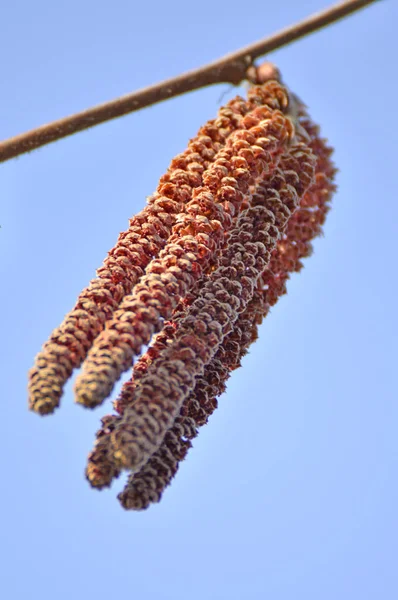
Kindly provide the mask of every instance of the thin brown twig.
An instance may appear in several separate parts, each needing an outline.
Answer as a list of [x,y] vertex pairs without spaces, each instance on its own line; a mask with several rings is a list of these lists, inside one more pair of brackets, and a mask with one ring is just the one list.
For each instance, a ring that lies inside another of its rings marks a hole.
[[162,101],[212,84],[227,83],[238,85],[241,81],[251,77],[248,71],[255,59],[299,39],[375,2],[377,0],[347,0],[334,5],[272,35],[199,68],[91,108],[45,125],[16,136],[0,143],[0,162],[4,162],[12,158],[96,125]]

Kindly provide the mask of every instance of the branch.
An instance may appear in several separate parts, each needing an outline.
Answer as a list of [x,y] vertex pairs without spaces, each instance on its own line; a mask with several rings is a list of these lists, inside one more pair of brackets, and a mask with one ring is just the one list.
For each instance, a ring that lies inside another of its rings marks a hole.
[[255,59],[299,39],[375,2],[377,0],[346,0],[315,14],[260,41],[254,43],[204,66],[113,100],[37,128],[4,141],[0,143],[0,162],[4,162],[12,158],[96,125],[152,105],[159,102],[212,84],[227,83],[238,85],[245,79],[250,79],[248,71]]

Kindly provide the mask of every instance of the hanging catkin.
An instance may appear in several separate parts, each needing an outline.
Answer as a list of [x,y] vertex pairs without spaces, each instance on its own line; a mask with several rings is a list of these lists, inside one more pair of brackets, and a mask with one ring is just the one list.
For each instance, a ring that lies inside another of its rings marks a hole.
[[[124,470],[131,472],[119,499],[124,508],[140,510],[159,500],[191,446],[193,439],[217,406],[217,398],[225,391],[226,381],[258,336],[258,326],[285,290],[290,273],[301,270],[301,260],[312,253],[311,240],[320,234],[333,192],[335,169],[330,160],[331,151],[310,119],[303,104],[280,82],[277,70],[269,66],[258,70],[259,81],[248,89],[248,100],[237,97],[220,110],[217,118],[201,128],[184,153],[174,158],[144,210],[131,220],[129,229],[121,235],[94,279],[79,297],[75,306],[45,344],[30,372],[30,408],[43,415],[52,412],[59,404],[63,387],[75,368],[84,365],[75,383],[76,401],[88,407],[96,407],[108,397],[121,374],[133,365],[132,378],[126,382],[114,404],[117,414],[104,417],[87,465],[86,475],[92,487],[105,488]],[[139,358],[143,345],[149,345],[148,350]]]

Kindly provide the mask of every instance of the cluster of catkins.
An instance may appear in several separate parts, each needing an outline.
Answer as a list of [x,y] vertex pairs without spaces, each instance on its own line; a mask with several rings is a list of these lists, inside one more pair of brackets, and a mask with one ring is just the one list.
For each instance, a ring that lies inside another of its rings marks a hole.
[[[82,367],[75,384],[76,402],[93,409],[109,396],[123,372],[132,368],[132,375],[114,402],[115,414],[104,417],[86,468],[86,476],[92,487],[105,488],[125,469],[129,472],[127,483],[118,497],[124,508],[139,510],[159,501],[201,428],[217,406],[217,398],[224,392],[230,372],[238,368],[250,345],[257,339],[259,324],[284,292],[289,275],[302,269],[302,259],[312,254],[311,240],[320,234],[335,186],[331,151],[308,116],[304,104],[281,83],[277,70],[266,64],[248,90],[247,100],[237,97],[219,110],[217,118],[206,123],[189,143],[186,150],[174,158],[146,207],[130,221],[130,226],[119,238],[88,287],[80,295],[75,306],[45,344],[29,374],[30,409],[45,416],[59,406],[63,387],[75,368]],[[140,357],[143,346],[150,346]]]

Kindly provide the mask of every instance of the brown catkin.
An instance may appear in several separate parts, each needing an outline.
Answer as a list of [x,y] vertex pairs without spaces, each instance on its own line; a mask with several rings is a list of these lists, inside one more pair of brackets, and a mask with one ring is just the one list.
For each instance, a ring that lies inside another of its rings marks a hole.
[[[141,510],[158,501],[192,446],[192,441],[215,409],[231,372],[238,368],[250,345],[257,339],[259,325],[285,291],[289,275],[302,269],[302,259],[312,254],[311,241],[320,234],[335,187],[331,151],[308,116],[303,102],[281,83],[278,69],[269,63],[248,69],[250,84],[246,101],[238,96],[219,110],[217,117],[204,125],[182,154],[175,157],[143,210],[130,220],[129,228],[121,234],[94,278],[78,298],[75,306],[45,344],[29,373],[29,407],[40,414],[50,414],[59,405],[63,387],[75,368],[84,365],[75,385],[76,401],[92,409],[108,396],[123,372],[133,366],[131,379],[125,383],[114,405],[117,414],[104,416],[87,463],[86,476],[91,485],[99,489],[109,486],[122,470],[129,471],[128,481],[118,497],[124,509]],[[149,343],[149,347],[134,365],[134,360]]]

